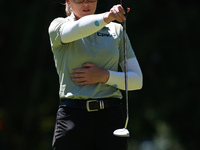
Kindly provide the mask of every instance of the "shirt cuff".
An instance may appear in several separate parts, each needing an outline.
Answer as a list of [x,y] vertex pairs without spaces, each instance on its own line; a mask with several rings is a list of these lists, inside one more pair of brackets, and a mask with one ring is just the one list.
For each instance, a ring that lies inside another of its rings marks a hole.
[[[120,83],[119,78],[122,78],[120,77],[124,78],[124,73],[123,72],[119,72],[107,70],[109,71],[109,78],[107,82],[105,84],[109,85],[113,87],[118,88],[118,84],[116,82],[117,80],[119,84]],[[123,83],[123,80],[122,81]]]

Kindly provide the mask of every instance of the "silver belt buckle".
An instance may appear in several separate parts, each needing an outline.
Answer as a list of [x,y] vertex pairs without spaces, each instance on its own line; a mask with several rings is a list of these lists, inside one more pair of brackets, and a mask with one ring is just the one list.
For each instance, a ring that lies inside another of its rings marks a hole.
[[104,101],[103,100],[97,101],[99,100],[88,100],[86,103],[86,107],[88,112],[99,111],[99,109],[90,109],[90,105],[89,104],[93,102],[99,102],[100,108],[100,109],[104,109]]

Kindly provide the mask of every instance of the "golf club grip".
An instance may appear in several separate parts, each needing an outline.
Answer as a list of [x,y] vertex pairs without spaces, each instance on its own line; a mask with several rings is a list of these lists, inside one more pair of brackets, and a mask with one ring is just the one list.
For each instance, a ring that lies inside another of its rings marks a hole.
[[127,1],[125,0],[120,0],[120,2],[125,11],[126,15],[125,13],[125,17],[127,14]]

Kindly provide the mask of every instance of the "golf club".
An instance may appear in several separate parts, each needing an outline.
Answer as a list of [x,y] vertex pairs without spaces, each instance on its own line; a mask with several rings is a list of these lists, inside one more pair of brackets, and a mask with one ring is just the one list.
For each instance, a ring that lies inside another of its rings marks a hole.
[[[125,81],[125,91],[126,95],[125,93],[126,99],[126,120],[125,127],[121,129],[118,129],[113,132],[114,135],[120,137],[129,137],[130,135],[130,134],[127,128],[129,117],[128,102],[128,95],[127,80],[127,53],[126,38],[126,21],[127,20],[123,21],[123,36],[124,52],[124,65]],[[124,8],[126,8],[125,6]]]

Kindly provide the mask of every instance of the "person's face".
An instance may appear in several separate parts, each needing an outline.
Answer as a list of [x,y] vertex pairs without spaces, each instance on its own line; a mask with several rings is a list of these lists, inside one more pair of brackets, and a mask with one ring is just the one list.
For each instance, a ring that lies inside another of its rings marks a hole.
[[[84,0],[83,3],[75,3],[74,0],[66,0],[68,4],[69,5],[70,5],[75,16],[77,20],[84,16],[94,14],[96,10],[97,2],[97,0],[96,1],[96,2],[88,2],[88,0]],[[96,0],[92,0],[94,1]]]

